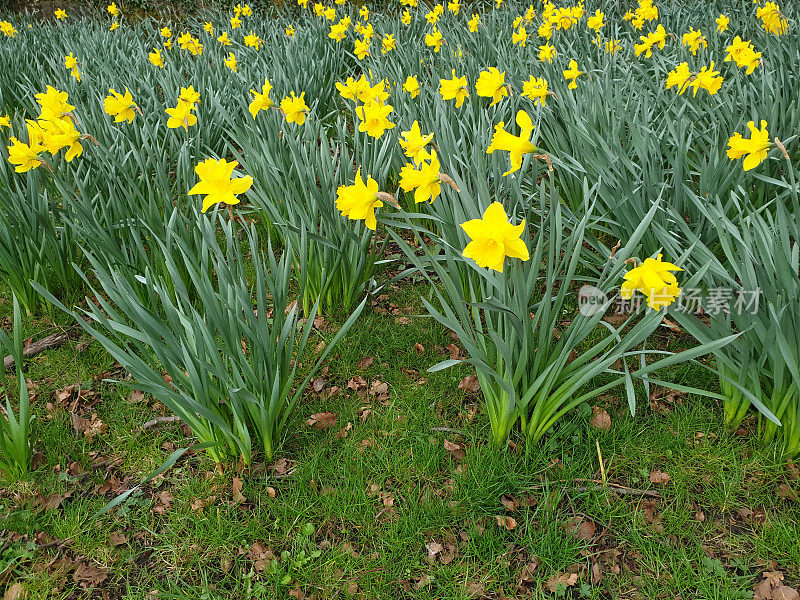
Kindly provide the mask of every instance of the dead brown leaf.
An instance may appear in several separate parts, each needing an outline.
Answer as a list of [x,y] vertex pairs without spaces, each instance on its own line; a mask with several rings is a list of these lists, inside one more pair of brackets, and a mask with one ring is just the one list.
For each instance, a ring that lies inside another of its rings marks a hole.
[[665,472],[658,470],[653,470],[649,475],[649,479],[651,483],[658,483],[665,484],[671,481],[671,476]]
[[499,527],[503,527],[508,530],[512,530],[517,527],[517,523],[515,519],[509,516],[496,515],[496,522]]
[[592,416],[590,422],[591,427],[605,431],[609,430],[611,427],[611,419],[607,411],[601,407],[595,406],[592,410]]
[[576,584],[579,576],[575,573],[558,573],[558,574],[549,578],[545,583],[548,590],[552,593],[556,593],[560,586],[567,588]]
[[306,425],[316,427],[317,429],[326,430],[332,427],[336,424],[338,417],[336,413],[326,412],[321,412],[311,415],[305,422]]
[[77,583],[84,589],[88,589],[101,586],[108,578],[108,573],[105,571],[94,566],[81,563],[77,566],[73,575],[73,580]]
[[593,540],[596,532],[596,527],[595,523],[580,516],[572,516],[564,525],[565,531],[576,539],[589,542]]

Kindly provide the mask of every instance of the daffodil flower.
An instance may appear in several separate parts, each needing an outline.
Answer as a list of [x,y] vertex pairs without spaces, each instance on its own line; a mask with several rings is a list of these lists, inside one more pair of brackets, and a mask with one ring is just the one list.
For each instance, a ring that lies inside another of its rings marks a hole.
[[746,171],[751,170],[760,164],[766,159],[768,150],[770,146],[770,136],[767,130],[767,121],[761,120],[759,130],[755,125],[753,121],[748,121],[747,126],[751,134],[749,139],[744,138],[740,133],[736,132],[733,136],[729,138],[727,155],[732,161],[745,156],[742,167]]
[[510,223],[503,205],[499,202],[493,202],[484,212],[481,219],[474,219],[460,224],[471,240],[462,253],[464,257],[474,260],[479,267],[489,268],[502,273],[506,257],[518,258],[526,262],[530,257],[528,249],[521,237],[525,229],[525,220],[515,226]]
[[250,176],[232,178],[233,171],[238,165],[237,161],[228,162],[224,159],[217,160],[210,158],[196,165],[195,172],[201,180],[188,191],[189,195],[201,194],[205,196],[202,207],[202,212],[206,212],[213,205],[219,203],[230,205],[238,204],[240,200],[236,196],[245,192],[252,186],[253,180]]

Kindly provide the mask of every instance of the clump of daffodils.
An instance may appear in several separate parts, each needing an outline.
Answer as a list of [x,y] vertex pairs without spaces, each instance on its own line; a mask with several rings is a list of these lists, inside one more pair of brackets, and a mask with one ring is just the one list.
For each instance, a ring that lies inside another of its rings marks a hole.
[[433,202],[441,193],[441,183],[446,183],[458,192],[459,188],[449,176],[440,172],[440,164],[436,150],[418,152],[419,160],[415,160],[416,164],[408,163],[400,170],[400,187],[406,192],[414,191],[415,204],[427,201]]
[[176,106],[165,110],[169,117],[166,125],[170,128],[177,128],[182,127],[187,131],[189,126],[194,126],[197,122],[197,117],[193,112],[200,100],[200,94],[194,90],[193,85],[188,88],[181,88],[181,92],[178,97]]
[[15,166],[15,171],[22,174],[43,164],[49,166],[41,155],[46,152],[54,156],[62,149],[67,149],[64,158],[68,163],[83,153],[82,141],[89,140],[96,142],[91,135],[80,133],[75,127],[76,118],[73,112],[75,107],[68,103],[68,93],[47,85],[46,92],[37,94],[35,97],[40,107],[40,114],[37,120],[27,120],[28,143],[24,143],[14,136],[10,138],[11,145],[8,146],[9,162]]
[[726,47],[727,55],[725,59],[726,62],[733,61],[737,64],[737,67],[746,69],[746,74],[750,75],[760,63],[761,59],[761,52],[756,52],[752,43],[748,41],[743,40],[737,35],[731,44]]

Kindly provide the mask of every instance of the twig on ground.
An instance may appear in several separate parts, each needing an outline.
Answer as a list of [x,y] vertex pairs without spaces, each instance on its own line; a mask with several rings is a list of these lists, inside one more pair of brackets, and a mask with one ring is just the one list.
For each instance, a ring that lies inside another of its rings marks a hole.
[[180,417],[175,415],[158,417],[157,417],[145,423],[141,428],[142,431],[145,431],[162,426],[162,425],[169,424],[182,421]]
[[[76,326],[50,335],[43,338],[29,345],[23,349],[23,357],[28,358],[36,355],[44,351],[61,345],[69,339],[70,335],[77,327]],[[14,357],[9,355],[4,357],[4,370],[8,371],[15,367]]]
[[461,430],[444,427],[433,427],[432,426],[431,431],[436,432],[453,433],[461,435],[465,433]]

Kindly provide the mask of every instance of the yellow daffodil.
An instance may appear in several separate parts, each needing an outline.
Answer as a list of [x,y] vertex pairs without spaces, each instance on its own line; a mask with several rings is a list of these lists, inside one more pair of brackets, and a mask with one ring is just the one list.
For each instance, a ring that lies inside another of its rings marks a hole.
[[487,268],[503,273],[505,257],[518,258],[526,262],[530,257],[526,243],[521,238],[525,230],[525,220],[515,226],[510,223],[503,205],[499,202],[493,202],[484,212],[481,219],[474,219],[460,224],[471,240],[462,252],[463,256],[475,261],[479,267]]
[[232,43],[228,36],[227,32],[223,32],[222,35],[217,38],[217,40],[221,45],[226,46],[230,46]]
[[702,46],[704,49],[707,48],[707,41],[700,30],[695,31],[691,26],[690,31],[682,35],[682,43],[684,46],[688,46],[693,55],[696,55],[697,50]]
[[593,16],[590,16],[587,21],[587,27],[593,30],[598,34],[600,30],[605,25],[604,20],[605,14],[598,9]]
[[548,82],[543,78],[535,78],[532,74],[528,81],[523,82],[523,90],[521,95],[530,99],[535,102],[538,101],[543,106],[545,106],[548,93]]
[[5,115],[0,116],[0,128],[5,127],[11,129],[11,125],[10,118],[7,114]]
[[150,62],[154,65],[160,68],[164,68],[164,64],[160,49],[155,49],[154,47],[153,52],[151,52],[148,57]]
[[452,73],[452,79],[448,80],[440,79],[440,94],[444,100],[455,100],[457,108],[461,106],[469,94],[467,87],[467,83],[466,76],[457,77],[453,68]]
[[73,53],[68,54],[64,59],[65,68],[71,71],[70,75],[76,79],[79,83],[81,81],[81,77],[79,71],[77,67],[78,63],[77,59],[73,55]]
[[723,82],[723,78],[718,76],[720,71],[714,71],[714,63],[712,60],[709,67],[703,66],[689,85],[694,88],[693,95],[694,97],[700,89],[705,89],[712,95],[716,94],[719,90]]
[[545,62],[552,63],[556,53],[555,47],[548,43],[542,46],[539,46],[539,53],[538,55],[541,62]]
[[460,11],[460,5],[459,0],[450,0],[447,5],[448,10],[454,15],[458,15]]
[[352,220],[364,220],[367,227],[374,231],[377,224],[375,213],[375,209],[384,206],[379,197],[379,188],[377,183],[371,176],[367,176],[366,184],[362,178],[359,167],[353,185],[338,187],[337,192],[336,208],[345,216]]
[[269,95],[273,87],[267,78],[266,78],[260,93],[253,89],[249,91],[253,95],[253,99],[250,103],[248,109],[254,120],[259,111],[263,110],[265,111],[274,106],[274,104]]
[[728,30],[730,20],[728,17],[721,13],[715,21],[717,26],[717,32],[724,32]]
[[525,48],[528,36],[525,27],[520,27],[518,30],[512,33],[512,44],[517,45]]
[[193,108],[196,103],[200,102],[200,94],[195,90],[192,85],[187,88],[182,86],[179,96],[179,100],[182,100],[192,105]]
[[304,125],[309,108],[304,101],[305,92],[302,92],[298,98],[294,91],[290,91],[291,95],[284,98],[281,102],[280,106],[288,123],[295,123],[299,125]]
[[383,54],[385,54],[390,51],[396,49],[397,45],[397,40],[395,40],[392,34],[386,34],[382,40],[382,48],[381,50]]
[[354,50],[353,52],[359,60],[363,60],[365,57],[370,56],[370,45],[369,41],[365,40],[360,40],[356,39],[354,42]]
[[515,172],[521,168],[523,154],[536,152],[536,147],[530,140],[534,126],[530,117],[524,110],[518,110],[516,117],[516,122],[520,129],[520,136],[515,136],[505,130],[505,124],[502,120],[495,127],[494,135],[486,152],[491,155],[495,150],[508,151],[511,167],[503,176]]
[[417,169],[414,164],[408,163],[401,169],[400,176],[400,187],[406,192],[413,190],[415,191],[415,203],[420,203],[430,199],[430,203],[441,194],[441,181],[440,166],[435,150],[430,153],[427,153]]
[[392,105],[384,105],[374,100],[356,107],[356,113],[360,121],[358,130],[366,133],[370,136],[376,139],[380,138],[383,134],[385,130],[394,128],[395,124],[390,122],[387,117],[393,110]]
[[672,263],[662,262],[662,257],[660,253],[656,259],[648,258],[640,265],[627,272],[624,276],[624,281],[620,288],[620,296],[625,300],[631,299],[635,291],[641,291],[647,298],[647,306],[658,311],[663,307],[667,307],[682,293],[677,283],[677,279],[671,271],[684,271]]
[[115,118],[114,120],[118,123],[124,121],[131,123],[135,116],[135,112],[139,110],[137,105],[133,101],[130,91],[126,88],[125,93],[121,94],[112,88],[109,91],[110,95],[104,99],[104,111]]
[[760,121],[760,130],[756,128],[753,121],[748,122],[747,125],[751,135],[749,139],[744,138],[740,133],[736,132],[728,141],[729,147],[727,151],[727,155],[732,161],[745,156],[742,167],[746,171],[752,170],[767,158],[767,151],[770,146],[770,137],[766,128],[768,123],[764,120]]
[[401,17],[401,22],[406,26],[410,25],[411,21],[411,15],[409,10],[405,9],[402,14]]
[[655,46],[662,50],[666,43],[667,32],[662,25],[658,25],[657,29],[646,36],[639,36],[642,42],[634,47],[636,56],[639,57],[643,52],[646,58],[650,58],[652,54],[652,50]]
[[777,35],[784,35],[788,30],[788,21],[783,14],[776,2],[767,2],[761,7],[757,9],[756,17],[762,21],[762,26],[767,33],[771,33]]
[[119,10],[115,3],[113,1],[112,3],[108,5],[106,9],[108,13],[112,16],[116,17],[118,14]]
[[39,154],[43,149],[40,145],[26,144],[13,137],[9,137],[11,145],[7,146],[9,162],[15,166],[15,172],[19,173],[23,173],[36,168],[42,164]]
[[756,52],[751,42],[741,40],[739,36],[736,36],[733,41],[726,49],[727,55],[724,61],[735,61],[738,67],[747,69],[746,74],[751,74],[755,68],[760,64],[761,52]]
[[7,21],[0,21],[0,32],[9,37],[16,37],[17,31],[11,23]]
[[213,36],[214,34],[214,27],[212,23],[210,22],[205,22],[203,28],[204,26],[204,30],[210,35]]
[[251,176],[233,177],[233,171],[238,165],[237,161],[228,162],[224,159],[217,160],[210,158],[196,165],[195,172],[201,180],[188,191],[189,195],[201,194],[205,196],[202,207],[202,212],[206,212],[213,205],[219,203],[234,205],[240,202],[236,195],[244,193],[252,186],[253,181]]
[[259,36],[250,31],[248,35],[244,36],[243,40],[246,46],[253,48],[259,51],[263,42]]
[[234,29],[241,27],[242,23],[242,19],[238,17],[234,17],[230,19],[231,28]]
[[476,32],[478,27],[480,23],[480,18],[477,13],[473,13],[470,18],[468,22],[468,28],[470,32]]
[[420,86],[416,76],[410,75],[406,79],[401,88],[406,92],[411,95],[412,98],[416,98],[420,93]]
[[401,138],[398,143],[404,150],[405,155],[418,163],[419,163],[429,155],[424,147],[433,139],[434,134],[432,133],[422,136],[418,122],[415,120],[410,130],[401,132]]
[[585,73],[577,69],[577,62],[574,60],[570,60],[569,67],[568,69],[563,71],[563,75],[566,80],[571,80],[568,86],[569,89],[576,89],[577,85],[576,80],[578,76],[579,76]]
[[443,41],[443,34],[435,27],[430,33],[425,35],[425,42],[426,46],[433,48],[434,52],[438,53],[442,45]]
[[188,102],[180,98],[174,108],[167,108],[165,111],[169,116],[167,123],[168,128],[177,128],[182,127],[187,131],[189,126],[194,126],[197,121],[197,117],[191,112],[194,108],[194,104]]
[[693,75],[688,66],[687,61],[679,64],[676,68],[669,72],[666,83],[666,89],[670,89],[674,86],[678,86],[677,93],[681,94],[688,88],[689,82]]
[[290,26],[284,29],[285,33],[289,38],[293,38],[295,35],[296,31],[294,27],[295,26],[290,25]]
[[238,72],[238,65],[237,60],[233,52],[230,52],[227,58],[224,59],[224,64],[230,69],[235,72]]
[[68,148],[65,157],[66,161],[70,162],[76,157],[81,155],[83,151],[83,147],[80,141],[83,137],[76,129],[72,120],[68,119],[60,119],[62,120],[47,121],[41,122],[41,127],[43,139],[42,143],[47,149],[47,151],[54,155],[62,148]]
[[59,20],[64,20],[67,18],[67,14],[65,10],[59,8],[54,11],[55,18]]
[[505,72],[501,72],[495,67],[489,67],[488,69],[481,72],[476,82],[476,91],[478,96],[483,97],[489,97],[493,99],[489,106],[497,104],[501,98],[508,95],[508,90],[505,85]]
[[167,27],[164,27],[160,29],[160,34],[163,38],[168,39],[170,38],[172,34],[171,30]]

